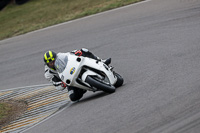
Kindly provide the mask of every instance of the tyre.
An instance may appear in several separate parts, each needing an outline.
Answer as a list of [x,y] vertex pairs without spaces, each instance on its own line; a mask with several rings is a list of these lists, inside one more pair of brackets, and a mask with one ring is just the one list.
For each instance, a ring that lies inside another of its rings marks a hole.
[[114,86],[117,88],[118,87],[122,86],[122,85],[124,81],[122,77],[117,73],[115,73],[116,78],[117,76],[117,81]]
[[87,76],[86,80],[85,81],[90,85],[94,87],[107,93],[114,93],[115,91],[115,87],[113,86],[111,86],[100,81],[99,81],[93,77],[91,76]]

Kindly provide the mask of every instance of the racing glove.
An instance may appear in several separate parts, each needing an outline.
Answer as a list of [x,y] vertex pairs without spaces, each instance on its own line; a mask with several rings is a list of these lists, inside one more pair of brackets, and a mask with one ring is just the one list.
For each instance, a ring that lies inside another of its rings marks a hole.
[[66,83],[62,82],[61,85],[64,89],[65,88],[67,87]]
[[58,90],[62,91],[68,86],[63,82],[61,82],[60,85],[54,87]]

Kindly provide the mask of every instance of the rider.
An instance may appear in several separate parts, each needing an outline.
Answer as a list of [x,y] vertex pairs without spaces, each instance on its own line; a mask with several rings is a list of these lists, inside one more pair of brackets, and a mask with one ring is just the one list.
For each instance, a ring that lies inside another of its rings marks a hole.
[[[59,76],[57,71],[54,65],[56,59],[62,57],[60,56],[64,53],[56,53],[52,51],[47,51],[44,55],[45,69],[45,73],[44,75],[46,79],[50,81],[55,87],[58,90],[64,90],[67,86],[69,96],[71,100],[72,101],[76,101],[82,98],[83,94],[87,91],[82,89],[70,86],[68,86],[63,82],[62,81]],[[75,50],[69,53],[72,53],[78,56],[82,56],[91,58],[99,61],[103,61],[105,64],[109,65],[111,62],[111,58],[110,58],[106,60],[102,60],[98,57],[91,53],[88,49],[83,48],[80,50]]]

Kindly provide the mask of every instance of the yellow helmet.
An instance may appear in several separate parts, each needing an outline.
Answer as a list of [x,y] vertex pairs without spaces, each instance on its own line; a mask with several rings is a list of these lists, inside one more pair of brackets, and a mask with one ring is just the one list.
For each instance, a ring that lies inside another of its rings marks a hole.
[[51,51],[47,51],[44,55],[44,60],[45,64],[49,64],[47,63],[54,61],[56,59],[56,55],[57,55],[55,52]]

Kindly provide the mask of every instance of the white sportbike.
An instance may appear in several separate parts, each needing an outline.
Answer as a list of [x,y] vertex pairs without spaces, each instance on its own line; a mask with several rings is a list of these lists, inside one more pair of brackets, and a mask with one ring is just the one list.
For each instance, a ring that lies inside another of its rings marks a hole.
[[98,61],[91,58],[81,56],[77,56],[71,53],[61,53],[63,54],[59,55],[55,62],[55,67],[57,70],[61,80],[69,86],[71,86],[95,92],[96,91],[103,91],[107,93],[111,93],[115,92],[115,89],[123,84],[123,79],[120,75],[113,71],[113,67],[108,66],[104,63],[102,61]]

